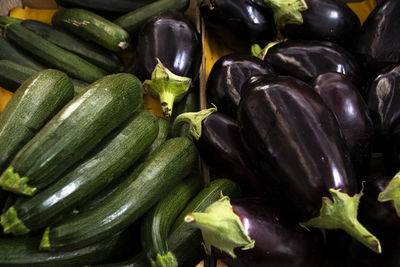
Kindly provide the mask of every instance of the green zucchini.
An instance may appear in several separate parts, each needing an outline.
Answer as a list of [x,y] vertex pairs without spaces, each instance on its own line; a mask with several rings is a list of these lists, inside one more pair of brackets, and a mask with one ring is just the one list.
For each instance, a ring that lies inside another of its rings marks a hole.
[[[37,73],[37,71],[33,69],[8,60],[0,60],[0,86],[14,93],[16,89],[31,76]],[[76,95],[84,89],[88,84],[82,81],[76,79],[70,78],[74,86],[74,95]]]
[[110,21],[88,10],[75,8],[65,8],[67,9],[62,9],[56,12],[52,18],[52,24],[56,26],[64,29],[84,39],[92,41],[114,52],[119,52],[127,48],[130,40],[129,35],[124,29]]
[[29,56],[28,56],[26,52],[20,49],[13,44],[8,40],[6,39],[0,34],[0,60],[8,60],[33,69],[37,71],[39,71],[44,69],[47,68]]
[[7,38],[26,51],[38,58],[47,65],[63,71],[73,77],[90,83],[95,81],[106,75],[106,71],[96,66],[71,52],[57,46],[24,27],[20,24],[11,24],[6,27]]
[[155,116],[148,112],[142,111],[125,125],[122,129],[113,134],[112,138],[103,143],[99,143],[99,148],[87,158],[83,162],[63,176],[55,183],[40,192],[31,198],[26,198],[15,205],[9,208],[7,212],[2,214],[0,222],[2,224],[5,233],[12,233],[16,235],[25,234],[30,231],[37,230],[50,224],[55,219],[62,214],[72,211],[78,204],[95,195],[115,178],[120,175],[148,149],[156,137],[158,132],[158,124]]
[[175,257],[172,253],[167,254],[168,250],[168,246],[167,241],[170,228],[176,218],[189,201],[201,190],[203,183],[202,177],[197,172],[193,172],[189,177],[178,183],[172,191],[158,202],[158,203],[145,217],[142,221],[141,228],[141,234],[142,246],[147,255],[148,259],[152,262],[152,266],[177,267],[178,263]]
[[13,158],[17,153],[42,127],[51,118],[73,98],[73,86],[67,75],[60,71],[51,69],[47,69],[34,74],[19,87],[3,111],[0,115],[0,172],[7,168]]
[[8,266],[6,267],[17,266],[21,267],[24,266],[29,267],[34,266],[47,267],[75,267],[81,267],[88,264],[98,264],[115,260],[120,256],[121,252],[127,253],[126,251],[130,246],[131,239],[126,231],[123,231],[111,237],[76,250],[57,252],[42,252],[38,251],[38,246],[40,242],[40,236],[17,238],[6,238],[0,239],[0,266]]
[[170,191],[174,186],[178,182],[189,174],[193,168],[197,158],[197,151],[193,143],[187,138],[172,138],[163,143],[158,150],[151,154],[118,188],[101,204],[97,208],[70,218],[49,228],[47,228],[43,236],[40,249],[45,250],[54,250],[75,248],[93,243],[104,238],[108,235],[115,233],[128,225],[133,223],[148,211],[165,193]]
[[142,107],[143,97],[143,89],[140,80],[131,74],[120,73],[106,76],[85,88],[80,94],[76,96],[45,125],[17,154],[0,178],[0,184],[4,189],[24,194],[31,195],[38,189],[45,187],[57,179],[60,175],[88,153],[110,132],[130,116],[138,107]]
[[159,0],[154,2],[143,7],[139,8],[124,15],[116,19],[114,23],[120,26],[124,29],[131,34],[137,33],[146,22],[151,18],[161,12],[166,11],[182,11],[186,10],[189,5],[190,0]]
[[91,63],[104,69],[112,73],[120,72],[123,65],[119,57],[114,53],[94,43],[89,42],[62,30],[40,21],[32,20],[24,20],[21,25],[39,35],[43,38],[58,46],[67,50],[85,59]]
[[8,16],[0,16],[0,27],[4,27],[9,24],[14,23],[21,23],[23,20],[16,18]]

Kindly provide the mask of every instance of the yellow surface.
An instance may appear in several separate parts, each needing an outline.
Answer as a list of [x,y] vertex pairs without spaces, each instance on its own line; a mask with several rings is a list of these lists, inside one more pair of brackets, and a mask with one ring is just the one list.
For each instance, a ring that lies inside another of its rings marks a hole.
[[0,88],[0,113],[3,110],[11,98],[13,94],[13,93],[1,87]]
[[37,20],[51,24],[51,20],[54,13],[58,11],[58,9],[32,9],[28,7],[24,7],[24,9],[20,8],[13,8],[10,12],[10,16],[17,18],[24,19],[30,19]]
[[374,8],[376,5],[376,1],[374,0],[364,0],[363,2],[347,3],[348,6],[357,14],[359,18],[361,23],[363,23],[370,13]]

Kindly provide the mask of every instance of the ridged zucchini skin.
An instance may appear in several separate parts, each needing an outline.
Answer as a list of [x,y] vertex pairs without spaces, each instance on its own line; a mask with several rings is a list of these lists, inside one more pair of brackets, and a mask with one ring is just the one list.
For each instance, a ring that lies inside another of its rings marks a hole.
[[33,69],[16,63],[8,60],[0,60],[0,86],[14,93],[21,85],[24,82],[30,77],[38,72]]
[[32,58],[24,51],[13,44],[8,40],[6,39],[1,35],[0,36],[0,59],[3,60],[8,60],[19,64],[33,69],[37,71],[39,71],[45,69],[46,67]]
[[[27,187],[39,189],[52,183],[66,170],[97,146],[103,138],[132,114],[138,107],[142,107],[143,97],[143,88],[139,79],[132,75],[121,73],[106,76],[85,88],[80,94],[76,96],[47,123],[17,154],[10,164],[21,177],[28,177]],[[4,187],[5,183],[0,183]]]
[[182,11],[186,10],[189,5],[190,0],[159,0],[154,2],[143,7],[139,8],[124,15],[116,19],[114,23],[120,26],[124,29],[131,34],[137,33],[148,20],[159,13],[166,11]]
[[[156,117],[148,112],[142,111],[131,120],[125,124],[123,128],[116,133],[112,133],[113,136],[108,140],[99,144],[99,148],[80,164],[54,183],[31,198],[26,198],[12,206],[16,210],[18,218],[30,231],[37,230],[48,225],[61,215],[71,211],[80,203],[95,195],[122,173],[142,155],[146,152],[158,134],[158,125]],[[14,229],[9,230],[15,234],[20,234]],[[5,231],[8,225],[3,225]],[[7,216],[7,212],[0,217]]]
[[115,73],[120,72],[123,65],[119,57],[114,53],[96,44],[88,42],[61,29],[55,27],[43,22],[35,20],[24,20],[21,25],[37,34],[43,38],[58,46],[67,50],[85,59],[91,63],[111,73]]
[[150,262],[158,263],[159,261],[167,263],[168,266],[179,266],[174,256],[170,252],[168,255],[168,246],[167,241],[170,228],[179,214],[186,205],[201,189],[203,185],[203,180],[198,172],[194,172],[186,178],[175,185],[174,189],[158,202],[156,206],[149,211],[142,221],[141,226],[141,236],[142,246]]
[[21,23],[22,21],[22,19],[20,19],[8,16],[0,16],[0,27],[4,27],[8,24],[15,23]]
[[72,83],[66,74],[60,71],[51,69],[47,69],[34,74],[19,87],[3,111],[0,115],[0,173],[5,169],[17,153],[42,127],[52,117],[73,98],[74,91]]
[[96,66],[82,58],[46,40],[37,34],[31,31],[19,24],[10,24],[6,29],[7,38],[17,45],[21,48],[33,55],[46,65],[63,71],[69,75],[76,78],[90,83],[95,81],[108,74],[106,71],[97,66]]
[[112,22],[88,10],[76,8],[65,8],[67,9],[62,9],[56,12],[52,18],[52,24],[58,27],[62,28],[83,38],[94,42],[114,52],[120,52],[128,47],[130,40],[129,34],[124,29]]
[[47,229],[43,235],[41,249],[48,250],[59,250],[76,248],[96,242],[104,238],[109,235],[117,232],[138,219],[154,205],[165,194],[171,190],[175,184],[188,175],[192,170],[198,154],[193,142],[186,138],[172,138],[163,143],[158,150],[153,153],[119,186],[117,190],[95,209],[68,219]]
[[59,252],[48,252],[38,251],[38,246],[40,242],[40,236],[21,238],[8,238],[0,239],[0,266],[9,267],[15,266],[22,267],[40,266],[41,267],[81,267],[90,264],[99,264],[117,257],[116,252],[121,250],[128,245],[131,239],[126,237],[126,232],[123,231],[109,238],[79,249],[75,250]]

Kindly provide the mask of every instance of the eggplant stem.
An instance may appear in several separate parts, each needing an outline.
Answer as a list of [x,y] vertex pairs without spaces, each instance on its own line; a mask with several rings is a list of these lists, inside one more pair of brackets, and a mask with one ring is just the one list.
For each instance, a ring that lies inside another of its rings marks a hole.
[[357,212],[360,198],[363,195],[362,190],[359,194],[355,194],[352,198],[347,194],[334,189],[329,189],[330,193],[332,197],[332,201],[329,197],[322,197],[322,206],[320,212],[320,216],[313,218],[306,222],[300,223],[300,225],[306,228],[309,227],[314,227],[324,229],[341,229],[372,250],[377,253],[381,253],[381,246],[379,240],[366,229],[357,219]]
[[257,44],[253,44],[251,47],[251,54],[256,57],[262,60],[264,60],[270,48],[283,41],[275,41],[269,43],[263,48],[262,48]]
[[304,0],[262,0],[269,6],[270,6],[273,11],[274,15],[275,23],[278,29],[282,29],[285,25],[289,23],[298,24],[303,24],[303,18],[301,12],[307,10],[308,6]]
[[381,192],[378,196],[378,201],[381,202],[392,201],[394,202],[394,206],[396,210],[397,215],[400,216],[400,172],[398,172],[391,180],[385,190]]

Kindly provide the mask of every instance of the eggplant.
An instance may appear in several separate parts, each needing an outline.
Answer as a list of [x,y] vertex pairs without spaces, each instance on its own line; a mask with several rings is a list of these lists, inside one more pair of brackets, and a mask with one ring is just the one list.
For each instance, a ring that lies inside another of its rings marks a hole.
[[375,129],[374,151],[383,153],[385,169],[385,174],[390,175],[394,175],[399,170],[400,162],[400,133],[399,135],[400,126],[400,65],[396,65],[384,69],[372,82],[369,88],[367,103]]
[[180,135],[181,131],[189,126],[188,133],[189,137],[193,140],[198,150],[201,157],[210,169],[214,177],[222,177],[233,180],[239,184],[242,190],[243,196],[259,196],[267,198],[271,193],[264,186],[260,186],[264,179],[256,169],[250,160],[248,154],[248,150],[244,145],[241,138],[237,121],[213,108],[196,112],[184,113],[178,116],[174,122],[173,127],[173,136]]
[[368,173],[370,160],[371,159],[374,128],[369,112],[368,107],[357,88],[347,79],[345,75],[338,73],[326,73],[318,76],[312,84],[313,88],[322,98],[335,115],[337,119],[348,149],[358,179],[360,184]]
[[82,8],[88,10],[105,17],[110,18],[116,18],[125,14],[129,12],[137,9],[147,5],[155,1],[156,0],[134,0],[136,1],[128,0],[116,0],[112,1],[102,0],[87,0],[83,1],[75,0],[56,0],[57,3],[65,8],[75,8],[73,7]]
[[292,76],[302,80],[307,83],[310,82],[320,74],[328,72],[337,72],[345,75],[357,86],[362,82],[360,70],[356,59],[346,50],[342,47],[336,44],[330,42],[314,40],[288,40],[276,44],[269,48],[266,54],[265,59],[275,70],[278,74]]
[[274,39],[277,33],[272,9],[265,4],[263,0],[201,0],[200,11],[208,30],[215,34],[220,40],[224,40],[225,44],[234,46],[247,45],[254,43],[266,44]]
[[202,55],[202,49],[201,38],[190,18],[179,12],[166,11],[155,16],[147,22],[139,33],[136,51],[137,61],[140,67],[138,73],[138,77],[144,82],[144,86],[151,95],[155,97],[160,98],[163,111],[166,117],[170,117],[174,101],[178,101],[183,98],[190,86],[191,81],[197,77]]
[[237,115],[237,107],[239,103],[241,87],[247,79],[254,75],[275,74],[275,72],[269,64],[259,58],[245,54],[234,53],[223,56],[215,62],[212,68],[207,81],[206,90],[207,102],[214,104],[218,107],[218,111],[235,119]]
[[357,183],[353,167],[337,121],[334,115],[318,94],[307,84],[295,78],[288,76],[264,76],[245,84],[242,91],[238,112],[238,117],[240,132],[246,144],[252,151],[258,165],[265,175],[267,185],[281,194],[279,201],[290,214],[305,227],[315,227],[329,229],[341,228],[374,251],[380,253],[379,241],[357,221],[357,208],[360,196],[357,192]]
[[297,39],[320,40],[336,43],[350,49],[353,45],[354,36],[357,34],[361,26],[358,16],[341,0],[306,0],[307,10],[301,12],[303,23],[301,24],[288,23],[281,31],[283,36],[290,39]]
[[354,53],[359,61],[361,67],[365,70],[368,75],[372,75],[381,69],[390,65],[400,63],[400,36],[397,31],[400,27],[400,1],[396,0],[386,0],[380,2],[369,15],[363,24],[361,28],[358,36],[356,36],[355,43]]
[[204,212],[192,213],[185,217],[185,221],[193,226],[201,229],[205,244],[206,252],[210,252],[213,246],[216,256],[231,267],[250,266],[254,267],[277,266],[294,267],[307,266],[314,267],[322,265],[323,253],[323,240],[320,232],[309,231],[303,228],[296,223],[287,219],[274,209],[273,204],[261,198],[251,198],[231,199],[223,197],[209,206]]

